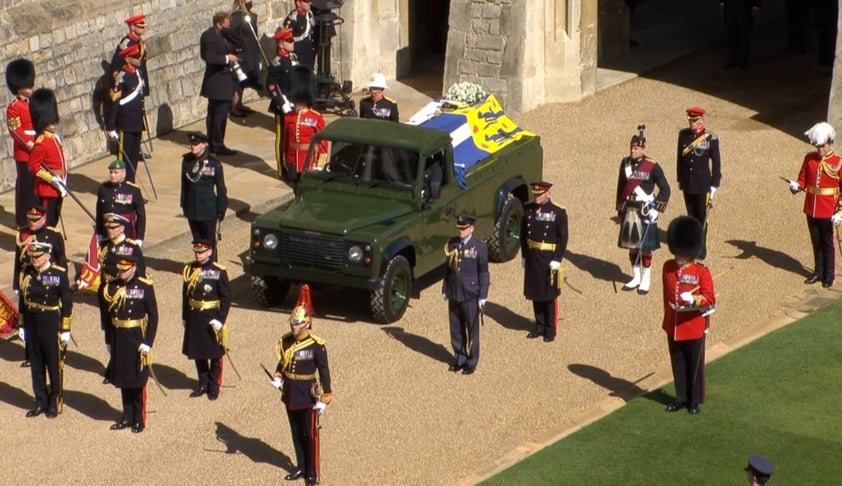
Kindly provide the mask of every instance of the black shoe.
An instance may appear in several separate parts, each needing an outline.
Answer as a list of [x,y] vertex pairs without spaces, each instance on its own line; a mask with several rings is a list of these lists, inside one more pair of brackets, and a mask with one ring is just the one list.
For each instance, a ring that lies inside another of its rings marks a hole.
[[131,431],[133,433],[142,433],[145,428],[145,424],[141,422],[137,422],[132,426]]
[[701,409],[700,410],[700,405],[696,403],[692,403],[688,408],[688,412],[693,415],[696,415],[700,413]]
[[200,387],[200,388],[190,393],[189,397],[194,398],[199,397],[207,393],[207,389],[203,387]]
[[680,410],[686,406],[685,402],[680,402],[676,401],[668,405],[665,409],[665,411],[670,412],[675,412]]
[[823,281],[822,286],[824,288],[828,288],[832,287],[834,282],[832,281]]
[[29,360],[25,360],[21,363],[20,367],[25,368],[31,367],[31,363]]
[[527,338],[530,339],[534,339],[542,336],[542,334],[538,333],[539,332],[533,330],[527,334]]
[[466,367],[462,370],[461,374],[464,375],[470,375],[474,373],[475,372],[475,368]]
[[230,114],[232,116],[241,118],[246,116],[246,113],[239,111],[231,111]]
[[463,365],[459,365],[455,363],[453,363],[448,367],[448,371],[455,372],[456,372],[463,369],[464,366]]
[[316,477],[310,477],[305,479],[305,486],[315,486],[319,484],[318,478]]
[[217,390],[215,391],[208,391],[207,396],[208,394],[208,399],[211,401],[218,399],[219,395],[219,391]]
[[630,291],[634,290],[638,288],[639,284],[633,286],[625,285],[620,289],[623,291]]
[[115,423],[110,426],[110,430],[122,430],[127,428],[131,426],[131,422],[129,420],[125,419],[121,419],[121,420]]
[[556,339],[553,337],[546,337],[546,335],[543,339],[543,342],[548,343],[552,342]]
[[30,410],[26,412],[25,416],[29,418],[38,416],[46,412],[48,408],[40,406],[36,406],[35,408]]
[[813,284],[818,282],[822,279],[816,274],[812,274],[814,275],[811,275],[806,279],[804,281],[805,284]]
[[646,290],[639,288],[638,287],[637,292],[640,295],[645,295],[649,293],[649,290]]
[[106,377],[104,377],[102,381],[102,384],[110,384],[110,380]]
[[299,469],[293,472],[288,474],[284,476],[284,479],[288,481],[292,481],[297,480],[303,477],[304,476],[304,472]]
[[56,418],[58,414],[57,407],[54,405],[49,405],[44,415],[48,418]]
[[223,146],[218,149],[217,148],[216,155],[229,156],[234,155],[238,153],[236,150],[233,150],[223,145]]

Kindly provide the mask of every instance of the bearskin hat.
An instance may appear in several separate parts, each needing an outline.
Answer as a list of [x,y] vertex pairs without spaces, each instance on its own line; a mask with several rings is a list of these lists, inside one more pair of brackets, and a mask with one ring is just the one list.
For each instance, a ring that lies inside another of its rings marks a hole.
[[291,88],[290,93],[288,97],[289,101],[298,106],[312,106],[315,95],[315,80],[311,69],[305,66],[294,66],[291,76],[290,84]]
[[703,251],[704,235],[704,231],[701,224],[694,218],[689,216],[679,216],[672,221],[669,225],[667,233],[668,248],[673,255],[680,257],[691,258],[695,259]]
[[16,95],[18,90],[25,88],[31,88],[34,86],[35,76],[34,66],[32,62],[23,58],[18,58],[8,63],[6,67],[6,84],[13,95]]
[[45,88],[40,88],[35,90],[30,98],[30,113],[34,129],[38,133],[42,132],[49,124],[56,124],[60,121],[55,94],[52,90]]

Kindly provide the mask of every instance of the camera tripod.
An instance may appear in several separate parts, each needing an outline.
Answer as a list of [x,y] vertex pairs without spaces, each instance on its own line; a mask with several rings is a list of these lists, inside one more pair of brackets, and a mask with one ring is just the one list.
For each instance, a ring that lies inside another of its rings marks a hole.
[[318,40],[317,53],[316,94],[313,101],[313,107],[322,112],[331,112],[343,116],[356,117],[355,103],[349,96],[353,88],[351,80],[345,80],[340,84],[331,73],[331,55],[332,39],[336,34],[335,27],[344,23],[344,19],[340,17],[329,9],[314,9],[314,17],[316,24]]

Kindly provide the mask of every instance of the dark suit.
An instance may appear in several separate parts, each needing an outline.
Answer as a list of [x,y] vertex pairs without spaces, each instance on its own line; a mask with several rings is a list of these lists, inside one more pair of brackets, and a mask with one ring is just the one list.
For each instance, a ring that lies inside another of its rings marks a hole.
[[231,100],[234,92],[234,76],[230,69],[227,56],[234,52],[234,46],[225,38],[221,32],[212,27],[202,33],[200,39],[200,57],[206,64],[200,95],[208,99],[208,107],[206,121],[206,125],[210,151],[214,154],[223,146]]
[[751,33],[754,23],[754,8],[759,8],[762,0],[719,0],[723,10],[724,21],[727,29],[729,54],[728,67],[748,68],[750,63],[750,47]]
[[447,298],[450,324],[451,343],[455,354],[455,364],[468,370],[474,370],[478,363],[480,351],[479,342],[479,300],[487,300],[490,280],[488,269],[488,252],[486,244],[472,235],[464,243],[457,237],[451,238],[447,245],[447,253],[449,260],[442,290],[443,295]]

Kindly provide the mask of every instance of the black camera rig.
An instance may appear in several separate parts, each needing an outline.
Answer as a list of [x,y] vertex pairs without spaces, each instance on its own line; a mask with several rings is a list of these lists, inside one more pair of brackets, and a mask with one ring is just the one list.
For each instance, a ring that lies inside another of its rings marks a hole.
[[331,10],[342,7],[346,0],[313,0],[312,5],[316,27],[317,49],[316,93],[313,102],[313,107],[322,112],[328,112],[351,117],[356,117],[355,103],[350,97],[353,87],[351,80],[345,80],[340,83],[331,73],[331,59],[332,39],[336,34],[336,27],[344,24],[344,19]]

